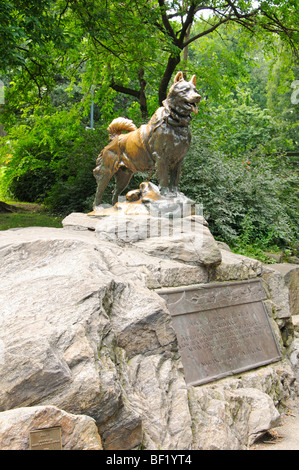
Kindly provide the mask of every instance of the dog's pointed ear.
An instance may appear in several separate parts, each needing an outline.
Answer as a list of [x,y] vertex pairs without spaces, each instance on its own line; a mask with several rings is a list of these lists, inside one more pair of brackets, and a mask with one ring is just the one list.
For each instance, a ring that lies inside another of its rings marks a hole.
[[195,87],[196,85],[196,75],[193,75],[190,81]]
[[174,79],[174,83],[178,82],[179,81],[184,79],[183,74],[180,70],[176,75]]

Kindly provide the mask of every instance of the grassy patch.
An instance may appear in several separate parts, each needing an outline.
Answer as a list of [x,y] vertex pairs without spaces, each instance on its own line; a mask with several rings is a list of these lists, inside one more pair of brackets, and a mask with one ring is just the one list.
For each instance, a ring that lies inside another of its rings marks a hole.
[[256,259],[266,264],[272,264],[276,263],[276,261],[270,257],[260,248],[254,245],[247,245],[243,247],[231,247],[232,251],[237,254],[240,254],[247,257]]
[[0,230],[5,230],[13,228],[28,227],[36,226],[47,227],[51,227],[62,228],[61,218],[53,216],[47,213],[35,211],[30,212],[25,210],[24,212],[0,213]]

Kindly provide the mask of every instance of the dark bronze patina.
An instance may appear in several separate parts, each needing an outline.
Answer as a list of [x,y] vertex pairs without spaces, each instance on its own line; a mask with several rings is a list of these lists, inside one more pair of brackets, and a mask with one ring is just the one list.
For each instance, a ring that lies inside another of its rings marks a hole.
[[[182,72],[178,72],[170,89],[167,97],[162,106],[155,113],[149,122],[138,129],[130,120],[119,118],[113,121],[108,127],[110,142],[102,151],[96,160],[96,167],[93,172],[97,182],[97,189],[94,203],[94,207],[99,206],[104,191],[113,175],[116,183],[112,201],[113,206],[117,201],[118,197],[127,186],[133,174],[137,172],[144,172],[155,168],[160,190],[162,196],[169,194],[177,195],[181,165],[190,145],[191,135],[189,128],[192,112],[198,113],[197,104],[201,98],[196,88],[196,79],[195,74],[190,81],[184,80]],[[129,133],[121,134],[123,130]]]
[[244,281],[201,285],[182,288],[164,289],[156,291],[167,301],[168,309],[173,318],[173,325],[177,335],[179,348],[184,368],[186,381],[190,385],[197,385],[202,384],[281,360],[281,355],[272,330],[263,302],[267,298],[260,280]]
[[58,427],[47,428],[34,430],[29,432],[29,438],[30,450],[62,450],[61,427],[57,426]]

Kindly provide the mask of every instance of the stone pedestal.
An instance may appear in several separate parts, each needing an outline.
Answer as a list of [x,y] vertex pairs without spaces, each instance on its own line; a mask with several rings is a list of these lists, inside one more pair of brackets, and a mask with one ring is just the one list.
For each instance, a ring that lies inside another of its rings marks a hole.
[[[287,352],[292,333],[287,288],[280,273],[259,262],[220,248],[211,234],[205,220],[198,215],[163,220],[148,214],[124,218],[114,214],[96,217],[78,213],[64,218],[63,229],[37,227],[0,232],[0,259],[1,267],[0,294],[0,414],[15,409],[54,406],[67,413],[91,416],[96,423],[104,450],[124,450],[142,448],[150,450],[227,449],[246,449],[265,431],[277,425],[285,401],[294,391],[294,375]],[[199,386],[189,385],[186,381],[177,337],[167,304],[156,289],[245,280],[260,279],[266,292],[265,308],[282,356],[282,361]]]
[[[10,410],[0,413],[0,450],[102,450],[101,440],[95,422],[92,418],[87,416],[70,414],[53,406],[35,406],[31,407],[24,407]],[[55,435],[51,436],[50,431],[58,431]]]
[[113,206],[105,205],[96,207],[89,215],[91,216],[100,217],[118,214],[125,215],[148,215],[154,217],[170,218],[171,219],[184,217],[196,214],[196,205],[194,201],[190,199],[177,189],[173,192],[167,189],[162,194],[157,186],[150,182],[144,182],[140,184],[139,189],[128,192],[126,196],[120,201]]
[[281,263],[272,265],[272,268],[276,270],[281,273],[287,286],[289,290],[290,302],[291,316],[299,316],[299,264]]

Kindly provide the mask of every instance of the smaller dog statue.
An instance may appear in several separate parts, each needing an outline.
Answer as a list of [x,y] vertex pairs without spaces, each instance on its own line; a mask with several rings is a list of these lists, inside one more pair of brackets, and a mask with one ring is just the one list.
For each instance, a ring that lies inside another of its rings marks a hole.
[[[123,118],[118,118],[111,122],[108,128],[110,142],[101,152],[96,161],[96,167],[93,172],[97,182],[97,189],[94,204],[94,210],[99,206],[104,191],[113,175],[116,183],[112,199],[112,206],[118,201],[118,197],[127,186],[133,174],[137,172],[143,172],[155,169],[159,185],[159,189],[162,196],[169,194],[173,197],[177,194],[181,166],[184,158],[188,151],[191,138],[189,127],[192,112],[198,113],[197,105],[202,97],[196,89],[196,78],[195,74],[189,82],[185,80],[182,72],[178,72],[175,77],[166,99],[161,107],[157,110],[148,123],[137,129],[131,120]],[[127,134],[121,134],[124,130]]]

